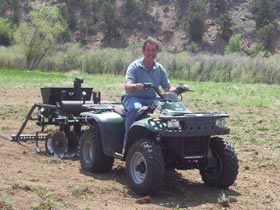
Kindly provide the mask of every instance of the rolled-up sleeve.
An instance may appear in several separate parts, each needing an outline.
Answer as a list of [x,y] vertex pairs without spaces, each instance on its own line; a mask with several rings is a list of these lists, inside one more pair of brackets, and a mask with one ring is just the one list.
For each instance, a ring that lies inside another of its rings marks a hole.
[[163,89],[169,88],[170,86],[170,79],[169,81],[167,73],[166,71],[162,65],[161,66],[161,82],[160,84]]
[[125,80],[128,81],[136,82],[135,69],[135,64],[133,63],[129,65],[126,72]]

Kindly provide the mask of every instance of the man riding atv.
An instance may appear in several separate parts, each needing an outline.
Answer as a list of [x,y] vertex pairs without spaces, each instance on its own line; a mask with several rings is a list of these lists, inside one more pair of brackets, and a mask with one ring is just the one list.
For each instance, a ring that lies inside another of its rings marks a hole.
[[149,38],[144,41],[142,50],[143,58],[136,60],[128,66],[126,73],[125,80],[126,78],[125,87],[126,94],[123,100],[123,104],[127,112],[126,115],[126,121],[125,126],[126,130],[125,141],[127,140],[127,132],[134,121],[138,110],[144,106],[148,106],[153,104],[157,102],[158,100],[155,93],[153,89],[144,90],[144,83],[150,83],[157,87],[161,86],[167,93],[167,91],[171,92],[175,91],[175,87],[171,87],[166,71],[163,66],[159,63],[155,61],[155,59],[159,50],[159,46],[157,42],[153,38]]
[[163,183],[166,169],[178,169],[182,170],[191,169],[198,169],[205,184],[221,188],[227,188],[233,184],[237,177],[239,166],[237,156],[233,148],[222,138],[217,136],[228,134],[230,130],[225,124],[225,119],[229,114],[213,112],[192,112],[183,104],[181,94],[190,90],[187,86],[181,85],[176,88],[176,93],[170,92],[162,94],[159,89],[150,83],[143,83],[144,90],[149,90],[153,89],[160,98],[158,103],[147,107],[149,108],[141,111],[136,114],[141,114],[131,126],[127,132],[127,142],[123,141],[124,135],[125,113],[110,109],[96,110],[81,113],[79,117],[84,118],[89,128],[82,133],[80,144],[80,160],[82,169],[97,173],[102,173],[111,171],[115,157],[126,162],[126,170],[128,183],[132,190],[140,195],[154,194],[158,192]]

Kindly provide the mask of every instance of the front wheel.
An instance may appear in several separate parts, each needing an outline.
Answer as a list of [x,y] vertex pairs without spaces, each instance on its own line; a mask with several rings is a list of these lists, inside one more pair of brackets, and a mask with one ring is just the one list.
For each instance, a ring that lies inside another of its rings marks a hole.
[[164,179],[164,175],[165,171],[164,167],[164,163],[160,146],[154,142],[148,139],[141,139],[132,145],[128,152],[126,160],[126,171],[128,179],[128,184],[133,191],[138,194],[144,196],[150,194],[154,194],[159,191]]
[[225,141],[221,138],[213,138],[210,143],[210,147],[213,157],[208,160],[208,166],[205,168],[200,169],[200,173],[205,184],[221,188],[227,188],[233,184],[237,177],[239,165],[238,166],[238,161],[237,156],[233,148]]

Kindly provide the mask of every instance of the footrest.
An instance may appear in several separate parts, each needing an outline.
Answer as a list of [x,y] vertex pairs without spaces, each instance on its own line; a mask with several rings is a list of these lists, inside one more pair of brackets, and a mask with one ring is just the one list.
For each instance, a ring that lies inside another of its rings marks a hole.
[[123,160],[124,156],[123,154],[115,152],[114,155],[114,157],[118,159]]
[[34,135],[22,134],[24,135],[19,135],[16,140],[16,135],[11,135],[10,140],[13,141],[20,141],[25,142],[29,140],[45,141],[47,139],[47,135],[37,135],[39,136]]

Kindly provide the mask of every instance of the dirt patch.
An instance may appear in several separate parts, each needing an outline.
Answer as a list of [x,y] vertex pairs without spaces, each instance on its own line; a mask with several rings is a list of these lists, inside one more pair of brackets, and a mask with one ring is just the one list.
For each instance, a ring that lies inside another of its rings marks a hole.
[[[10,88],[1,87],[0,108],[1,117],[0,126],[1,131],[0,144],[0,209],[73,209],[77,210],[94,209],[192,209],[220,209],[224,208],[233,209],[280,209],[280,204],[279,200],[280,190],[277,186],[280,181],[279,170],[279,151],[268,146],[264,147],[260,144],[253,144],[247,141],[236,144],[236,148],[240,162],[240,170],[237,181],[230,189],[222,191],[218,189],[205,186],[197,170],[187,171],[172,171],[167,173],[164,187],[157,197],[141,197],[132,192],[127,185],[124,163],[120,161],[115,161],[113,169],[110,173],[102,174],[94,174],[82,171],[78,159],[59,159],[46,156],[44,152],[40,155],[36,154],[34,144],[31,142],[20,144],[9,141],[3,137],[16,133],[31,105],[35,102],[40,102],[40,93],[36,89],[28,88]],[[233,130],[238,130],[239,115],[233,114],[232,124]],[[34,132],[35,126],[30,124],[25,132]],[[252,113],[246,113],[252,117]],[[253,110],[257,112],[261,110]]]

